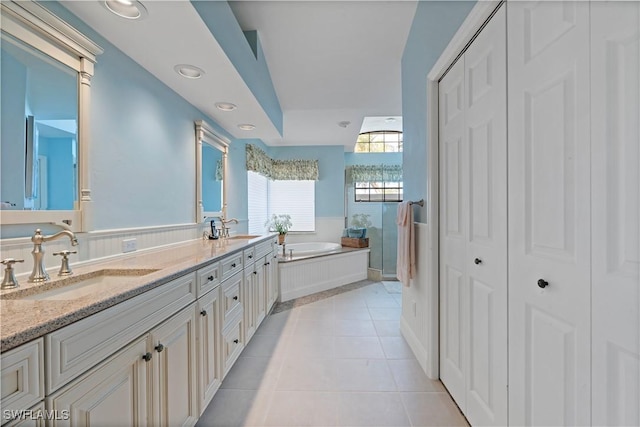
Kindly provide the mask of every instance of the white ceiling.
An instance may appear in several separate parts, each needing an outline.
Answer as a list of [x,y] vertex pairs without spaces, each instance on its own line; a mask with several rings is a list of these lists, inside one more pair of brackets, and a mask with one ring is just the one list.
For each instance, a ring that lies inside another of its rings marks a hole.
[[[271,145],[344,145],[347,150],[352,150],[365,116],[401,116],[401,80],[400,61],[417,4],[413,1],[303,1],[232,1],[231,6],[243,30],[257,30],[275,89],[283,112],[284,129],[283,136],[279,134],[190,3],[181,1],[142,1],[150,13],[144,20],[132,22],[111,14],[97,1],[71,1],[62,3],[125,53],[194,105],[213,118],[236,138],[259,138]],[[207,71],[203,79],[187,81],[172,70],[177,63],[193,64]],[[238,111],[223,113],[214,108],[214,102],[230,101],[238,105]],[[257,130],[247,132],[237,130],[237,123],[254,123]],[[337,125],[342,121],[352,122],[346,129]]]

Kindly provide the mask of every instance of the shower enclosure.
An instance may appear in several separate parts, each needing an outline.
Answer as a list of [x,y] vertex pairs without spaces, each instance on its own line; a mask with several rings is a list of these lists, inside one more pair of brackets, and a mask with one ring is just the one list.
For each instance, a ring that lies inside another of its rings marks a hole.
[[354,214],[363,214],[368,215],[368,219],[372,224],[368,229],[367,234],[370,250],[369,268],[380,271],[382,278],[395,279],[396,275],[397,247],[397,230],[396,219],[398,202],[355,202],[355,190],[353,185],[345,187],[345,201],[347,222],[346,226],[350,226]]

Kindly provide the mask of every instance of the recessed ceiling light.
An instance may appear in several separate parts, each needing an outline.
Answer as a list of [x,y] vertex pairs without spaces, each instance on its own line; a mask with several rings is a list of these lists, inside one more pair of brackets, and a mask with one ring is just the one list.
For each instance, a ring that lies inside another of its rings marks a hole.
[[384,122],[391,123],[398,121],[393,117],[390,117],[384,120],[386,121]]
[[351,122],[349,121],[340,121],[339,123],[338,121],[338,126],[344,128],[345,128],[350,125]]
[[255,129],[256,128],[255,125],[251,124],[240,124],[239,123],[238,128],[245,131],[250,131]]
[[197,67],[187,64],[179,64],[174,67],[174,69],[177,73],[186,78],[193,79],[198,79],[204,74],[203,70]]
[[145,7],[139,1],[133,0],[107,0],[102,3],[111,12],[125,19],[134,20],[141,19],[147,16],[148,13]]
[[235,104],[226,102],[218,102],[220,103],[216,103],[215,105],[219,110],[226,111],[226,112],[235,110],[237,107]]

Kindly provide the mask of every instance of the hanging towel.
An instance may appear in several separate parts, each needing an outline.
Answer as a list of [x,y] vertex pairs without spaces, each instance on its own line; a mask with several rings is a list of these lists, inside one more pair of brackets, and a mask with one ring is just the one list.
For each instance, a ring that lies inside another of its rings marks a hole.
[[398,226],[397,271],[397,276],[404,286],[409,287],[411,279],[415,278],[415,237],[413,221],[413,209],[410,202],[403,202],[398,205],[397,218],[396,222]]

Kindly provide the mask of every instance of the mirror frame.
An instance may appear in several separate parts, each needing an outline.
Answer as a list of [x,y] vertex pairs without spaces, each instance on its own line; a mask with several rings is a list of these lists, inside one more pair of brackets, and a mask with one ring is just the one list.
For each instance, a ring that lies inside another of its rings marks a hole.
[[33,0],[22,0],[20,1],[3,1],[0,6],[0,29],[5,32],[73,69],[78,73],[78,132],[77,136],[78,152],[78,191],[79,199],[75,203],[74,210],[68,211],[59,210],[25,211],[2,210],[2,224],[50,223],[61,224],[74,231],[90,231],[92,227],[92,204],[90,178],[90,121],[91,79],[94,74],[94,66],[96,62],[96,56],[103,53],[103,49],[84,35]]
[[[228,149],[230,140],[216,132],[212,127],[202,120],[195,121],[196,151],[196,223],[202,223],[206,217],[225,217],[227,209],[227,165]],[[223,179],[222,184],[222,202],[221,211],[204,211],[202,192],[202,143],[210,145],[222,152]]]

